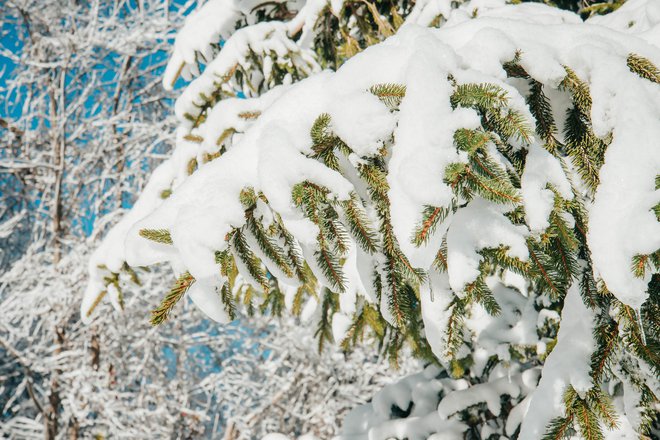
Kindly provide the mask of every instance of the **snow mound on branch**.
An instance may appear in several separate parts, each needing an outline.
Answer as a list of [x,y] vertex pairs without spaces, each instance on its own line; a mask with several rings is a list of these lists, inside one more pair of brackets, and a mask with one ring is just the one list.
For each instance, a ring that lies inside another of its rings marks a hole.
[[579,287],[576,282],[569,291],[565,299],[562,313],[561,322],[556,345],[546,360],[538,387],[531,396],[526,413],[521,425],[519,440],[532,440],[541,438],[551,420],[562,415],[563,407],[563,394],[569,384],[582,396],[592,387],[590,372],[591,355],[595,346],[592,334],[593,330],[594,313],[585,306],[579,292]]
[[[645,292],[651,277],[650,272],[643,278],[636,278],[630,268],[633,257],[639,254],[648,255],[660,249],[660,225],[655,216],[652,208],[660,202],[660,192],[655,187],[655,179],[660,169],[660,154],[658,154],[657,141],[660,137],[660,87],[649,82],[628,81],[623,88],[620,79],[630,74],[625,67],[620,68],[611,57],[602,52],[599,57],[602,61],[607,60],[607,68],[613,75],[605,77],[603,70],[593,72],[592,76],[599,79],[599,93],[594,96],[594,116],[602,113],[600,130],[604,132],[612,131],[613,139],[605,154],[605,162],[600,171],[600,182],[589,215],[588,241],[596,271],[605,282],[608,288],[620,301],[638,310],[647,298]],[[643,112],[636,111],[640,106],[648,110]]]
[[527,221],[532,232],[541,232],[549,226],[548,218],[552,210],[554,202],[554,195],[547,185],[551,185],[565,200],[573,200],[571,185],[561,167],[560,161],[539,145],[531,144],[526,159],[526,164],[521,183],[523,199]]
[[[468,428],[455,414],[460,411],[484,402],[493,414],[499,414],[501,407],[501,395],[508,395],[515,397],[529,393],[533,389],[538,377],[538,369],[532,369],[522,373],[499,376],[495,374],[491,379],[484,383],[472,385],[464,379],[450,379],[443,370],[436,366],[430,365],[422,372],[407,377],[394,384],[388,386],[375,395],[372,402],[356,408],[345,418],[342,433],[338,439],[347,440],[369,439],[374,440],[393,438],[424,439],[431,438],[436,439],[459,440],[464,438],[465,432]],[[396,415],[395,410],[409,413],[401,417]]]
[[[476,200],[465,208],[460,210],[453,218],[447,237],[447,265],[450,285],[455,292],[462,292],[467,284],[475,280],[480,274],[478,267],[483,258],[478,252],[486,248],[493,248],[503,245],[508,247],[508,254],[524,261],[529,257],[525,237],[527,230],[524,226],[515,225],[504,215],[502,205],[498,205],[482,200]],[[483,233],[488,230],[488,234]]]
[[[180,75],[187,81],[199,75],[199,63],[207,64],[216,59],[219,52],[224,52],[221,58],[225,61],[232,58],[235,63],[241,59],[250,41],[259,44],[263,42],[258,31],[241,32],[238,38],[232,38],[241,20],[250,25],[257,23],[256,11],[263,1],[259,0],[209,0],[200,8],[189,15],[177,35],[172,53],[163,76],[163,86],[170,91]],[[309,43],[314,38],[313,27],[319,14],[329,1],[325,0],[306,1],[295,17],[285,25],[281,22],[272,22],[272,25],[261,26],[260,29],[270,32],[279,27],[283,32],[276,36],[270,35],[269,49],[273,49],[281,55],[285,53],[280,49],[309,49]],[[293,36],[302,28],[303,34],[294,48],[289,36]],[[334,7],[341,9],[343,2],[339,1]],[[228,42],[229,46],[225,47],[224,42]],[[227,71],[220,71],[221,76]],[[214,69],[214,74],[219,71]]]
[[338,97],[330,103],[329,112],[332,119],[332,128],[339,137],[352,148],[355,153],[360,156],[374,156],[383,145],[383,140],[388,138],[396,124],[396,118],[378,98],[365,90],[361,93]]
[[442,362],[448,363],[449,361],[446,351],[447,343],[446,331],[452,310],[451,302],[454,296],[449,285],[449,281],[446,273],[440,274],[433,270],[429,275],[429,281],[420,287],[420,298],[422,310],[422,318],[424,323],[425,333],[427,339],[435,356]]
[[405,71],[406,94],[401,103],[397,128],[394,134],[396,142],[393,148],[388,177],[393,225],[402,249],[409,257],[413,266],[428,267],[434,258],[448,224],[441,225],[425,245],[416,247],[409,238],[419,221],[417,213],[421,212],[425,205],[445,207],[450,205],[453,195],[450,186],[443,182],[445,168],[451,163],[466,161],[465,155],[458,153],[454,147],[453,132],[460,127],[475,128],[480,125],[477,113],[470,109],[452,109],[449,99],[453,89],[448,82],[438,80],[457,70],[459,59],[452,50],[432,35],[421,32],[412,49],[414,54]]
[[657,29],[660,24],[660,3],[654,0],[628,0],[614,12],[604,15],[595,15],[587,20],[588,23],[600,25],[626,33],[643,34]]
[[[260,23],[237,30],[225,44],[219,54],[213,60],[209,62],[202,74],[188,85],[176,102],[175,112],[180,121],[185,122],[192,128],[195,117],[199,116],[199,110],[214,93],[219,84],[226,82],[236,69],[241,66],[248,70],[252,62],[251,55],[256,54],[264,56],[264,64],[273,62],[271,56],[278,60],[288,59],[296,68],[304,71],[309,74],[320,70],[309,50],[304,50],[288,37],[286,23],[274,21]],[[263,71],[264,76],[268,78],[271,72]]]
[[187,80],[198,73],[196,62],[198,54],[208,62],[212,59],[214,54],[213,45],[219,43],[219,39],[226,39],[234,29],[235,23],[241,16],[241,10],[236,6],[241,2],[230,0],[210,0],[199,9],[188,16],[184,26],[179,32],[175,41],[173,52],[167,65],[163,78],[163,84],[166,89],[171,90],[178,76],[182,75]]

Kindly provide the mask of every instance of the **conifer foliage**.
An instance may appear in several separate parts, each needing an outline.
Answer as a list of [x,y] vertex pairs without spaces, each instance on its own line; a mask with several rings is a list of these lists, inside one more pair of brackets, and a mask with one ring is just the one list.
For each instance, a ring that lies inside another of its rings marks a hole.
[[[202,54],[207,65],[177,100],[178,145],[173,157],[158,169],[133,211],[113,230],[90,263],[91,279],[82,313],[105,289],[103,280],[125,262],[132,267],[168,260],[181,275],[151,322],[161,323],[185,292],[209,316],[222,322],[257,309],[277,315],[286,310],[316,322],[320,350],[330,341],[349,351],[357,343],[375,341],[394,363],[411,352],[432,366],[373,402],[368,426],[347,422],[346,434],[385,438],[424,438],[435,432],[477,438],[559,439],[576,435],[586,439],[657,434],[660,361],[660,239],[657,140],[660,136],[659,48],[647,34],[618,32],[616,23],[626,19],[624,7],[611,15],[612,30],[582,22],[577,15],[540,5],[505,6],[499,2],[464,2],[453,9],[450,2],[387,3],[307,1],[289,21],[278,7],[272,21],[245,27],[226,37],[222,30],[200,27],[195,45],[183,37],[206,20],[203,14],[192,17],[180,35],[165,81],[197,73],[190,54]],[[207,4],[236,20],[228,1]],[[653,12],[653,1],[633,0],[637,7]],[[227,39],[219,52],[209,43],[219,35]],[[387,418],[408,418],[407,423],[387,425]],[[318,70],[343,64],[336,72]],[[249,99],[232,97],[241,90]]]

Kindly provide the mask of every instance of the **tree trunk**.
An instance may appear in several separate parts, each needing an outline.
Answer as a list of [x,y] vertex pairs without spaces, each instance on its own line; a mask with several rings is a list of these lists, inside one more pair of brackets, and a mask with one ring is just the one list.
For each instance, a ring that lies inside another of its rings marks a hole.
[[91,361],[94,371],[98,371],[100,363],[100,354],[101,350],[100,348],[99,337],[97,333],[94,333],[91,338],[90,348],[92,356],[92,361]]
[[[126,141],[127,133],[118,133],[116,123],[113,122],[112,126],[113,136],[113,141],[116,145],[117,163],[117,178],[115,191],[117,195],[117,203],[120,208],[122,205],[122,176],[125,165],[125,151],[124,144]],[[115,121],[121,104],[121,98],[123,90],[129,88],[132,81],[130,78],[125,86],[124,83],[126,76],[131,67],[133,60],[133,56],[127,56],[124,60],[116,88],[113,103],[113,121]]]
[[49,93],[50,103],[50,115],[52,135],[51,142],[54,159],[55,172],[54,194],[52,204],[52,227],[53,263],[56,264],[61,260],[61,244],[60,240],[62,229],[61,221],[62,213],[62,186],[65,169],[65,123],[64,119],[66,116],[65,112],[66,106],[64,89],[66,74],[66,69],[62,68],[59,72],[59,105],[55,90],[51,89]]
[[[62,372],[58,369],[52,372],[50,391],[48,399],[49,403],[49,407],[46,412],[48,416],[45,421],[46,425],[46,440],[55,440],[59,431],[59,423],[58,418],[61,401],[59,390],[59,377]],[[56,355],[60,354],[63,350],[65,339],[65,330],[61,327],[56,327],[55,330],[56,336],[55,341],[56,347],[54,353]]]

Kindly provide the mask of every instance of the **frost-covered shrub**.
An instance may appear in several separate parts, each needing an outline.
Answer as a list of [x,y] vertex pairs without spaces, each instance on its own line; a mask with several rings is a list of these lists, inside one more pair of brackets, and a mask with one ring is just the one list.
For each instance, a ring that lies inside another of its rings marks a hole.
[[[83,325],[77,317],[89,246],[79,245],[57,265],[51,265],[48,253],[26,255],[8,271],[0,275],[0,417],[0,439],[124,438],[135,439],[160,438],[216,438],[230,431],[233,440],[249,440],[271,431],[312,433],[326,438],[339,433],[340,422],[349,410],[368,399],[384,385],[392,381],[388,365],[378,361],[378,354],[366,346],[346,356],[328,351],[317,355],[312,330],[289,319],[276,321],[265,318],[219,327],[206,318],[191,304],[178,307],[173,324],[154,329],[144,317],[149,304],[154,302],[167,283],[164,267],[137,272],[141,286],[122,276],[118,284],[125,289],[132,285],[133,295],[127,296],[124,314],[106,313],[110,305],[103,305],[91,325]],[[412,372],[418,363],[411,358],[402,367],[403,372]],[[40,268],[37,276],[25,276],[36,268]]]
[[[185,293],[211,318],[227,323],[241,311],[279,314],[284,309],[316,323],[319,347],[331,340],[348,350],[364,338],[375,339],[395,363],[404,345],[433,365],[411,382],[428,384],[376,400],[345,434],[375,438],[424,438],[440,431],[445,438],[560,438],[576,433],[587,439],[636,437],[657,425],[660,328],[658,188],[660,122],[660,62],[658,2],[635,0],[591,25],[573,14],[536,4],[514,5],[475,0],[451,9],[449,2],[420,2],[410,11],[396,35],[351,57],[336,72],[318,71],[319,57],[308,47],[319,10],[323,2],[306,2],[294,19],[249,26],[233,34],[200,76],[191,83],[175,105],[180,121],[177,150],[155,173],[135,207],[109,235],[90,263],[91,279],[81,313],[88,318],[103,295],[116,301],[120,293],[103,281],[126,262],[133,267],[169,261],[179,279],[151,318],[161,324]],[[263,61],[252,72],[261,89],[236,71],[251,67],[254,56]],[[273,77],[273,59],[298,73]],[[223,98],[226,94],[247,86],[249,99]],[[387,418],[407,419],[390,425],[382,423]],[[442,24],[437,30],[414,23]],[[626,18],[640,26],[621,27]]]

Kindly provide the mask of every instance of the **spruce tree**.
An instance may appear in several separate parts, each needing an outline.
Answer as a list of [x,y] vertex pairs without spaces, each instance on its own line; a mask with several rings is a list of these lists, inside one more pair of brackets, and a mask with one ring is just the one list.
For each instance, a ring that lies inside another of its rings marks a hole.
[[[259,310],[276,316],[287,311],[316,321],[319,350],[334,342],[346,351],[360,343],[374,343],[394,363],[410,353],[428,362],[425,379],[438,382],[437,410],[429,416],[440,429],[449,419],[461,438],[479,438],[479,432],[519,439],[601,438],[610,435],[657,434],[660,360],[660,285],[659,164],[654,142],[660,135],[660,49],[640,37],[582,23],[580,17],[548,7],[528,8],[495,5],[477,10],[468,1],[439,12],[430,2],[309,2],[296,15],[279,7],[252,10],[270,20],[238,29],[218,51],[203,41],[196,47],[208,64],[176,102],[180,122],[177,151],[157,172],[132,212],[113,230],[90,263],[92,279],[82,311],[107,291],[103,281],[117,275],[122,264],[143,265],[168,260],[180,276],[151,319],[159,325],[186,293],[211,317],[222,322]],[[184,62],[191,48],[177,42],[166,85],[205,66]],[[389,418],[414,417],[415,395],[392,407]],[[438,431],[431,429],[413,434],[381,432],[383,438],[426,436]],[[181,36],[201,24],[203,15],[192,17]],[[412,23],[439,28],[427,31]]]

